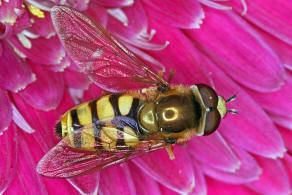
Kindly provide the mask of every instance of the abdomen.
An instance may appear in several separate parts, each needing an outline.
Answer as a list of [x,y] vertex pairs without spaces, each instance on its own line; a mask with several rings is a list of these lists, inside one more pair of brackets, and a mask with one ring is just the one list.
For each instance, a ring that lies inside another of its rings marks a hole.
[[103,96],[97,99],[80,104],[67,111],[61,118],[61,121],[56,125],[56,129],[61,128],[61,137],[69,136],[70,142],[70,146],[76,148],[93,151],[93,150],[102,149],[110,151],[115,151],[133,147],[139,142],[138,135],[139,134],[137,118],[137,113],[139,105],[142,101],[134,95],[124,94],[113,94],[111,95]]

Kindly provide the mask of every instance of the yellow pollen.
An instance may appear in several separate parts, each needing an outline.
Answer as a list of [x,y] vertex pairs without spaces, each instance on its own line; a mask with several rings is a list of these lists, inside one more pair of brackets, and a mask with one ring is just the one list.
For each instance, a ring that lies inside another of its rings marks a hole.
[[29,11],[30,11],[31,14],[39,18],[45,18],[45,13],[38,8],[30,4],[27,5]]

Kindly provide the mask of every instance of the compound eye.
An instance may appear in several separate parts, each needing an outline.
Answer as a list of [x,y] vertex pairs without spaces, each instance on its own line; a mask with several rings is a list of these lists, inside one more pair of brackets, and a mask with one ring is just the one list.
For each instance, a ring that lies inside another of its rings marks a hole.
[[218,102],[218,96],[214,90],[210,87],[204,84],[198,84],[197,86],[202,98],[204,103],[206,107],[210,107],[217,108]]
[[218,127],[220,123],[221,118],[220,114],[218,110],[215,110],[211,112],[208,112],[206,118],[206,122],[204,132],[204,136],[207,135],[209,135],[213,133]]

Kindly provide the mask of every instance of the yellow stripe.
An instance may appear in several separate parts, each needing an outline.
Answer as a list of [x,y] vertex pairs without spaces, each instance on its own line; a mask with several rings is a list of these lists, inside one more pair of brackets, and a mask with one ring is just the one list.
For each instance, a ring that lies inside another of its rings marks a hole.
[[101,131],[100,140],[101,138],[103,148],[109,151],[115,151],[116,149],[117,132],[117,129],[113,127],[102,127]]
[[126,126],[124,129],[124,137],[125,145],[128,146],[132,147],[136,146],[139,142],[139,138],[137,136],[135,132],[132,128]]
[[112,106],[110,102],[109,101],[109,96],[105,96],[101,98],[96,102],[97,106],[97,112],[99,120],[112,119],[114,116],[114,111]]
[[124,96],[120,96],[118,100],[119,109],[121,114],[123,115],[127,115],[129,112],[132,106],[133,98],[132,96],[126,95],[122,95]]
[[72,124],[71,111],[67,112],[67,131],[70,141],[71,146],[73,147],[75,146],[74,143],[74,134],[72,132]]
[[88,102],[86,102],[76,109],[78,118],[80,123],[82,126],[86,126],[92,123],[92,117],[90,108],[88,104],[90,103]]
[[81,136],[81,148],[84,150],[94,151],[95,150],[94,145],[95,147],[94,129],[92,125],[87,125],[83,130]]

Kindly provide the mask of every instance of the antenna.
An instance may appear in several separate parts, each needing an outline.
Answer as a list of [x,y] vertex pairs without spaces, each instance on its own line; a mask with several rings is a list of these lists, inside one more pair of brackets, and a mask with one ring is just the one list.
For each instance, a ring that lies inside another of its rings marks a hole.
[[235,109],[227,109],[227,113],[228,112],[232,114],[238,114],[238,111]]
[[226,102],[231,102],[235,100],[237,96],[235,95],[233,95],[227,99]]

